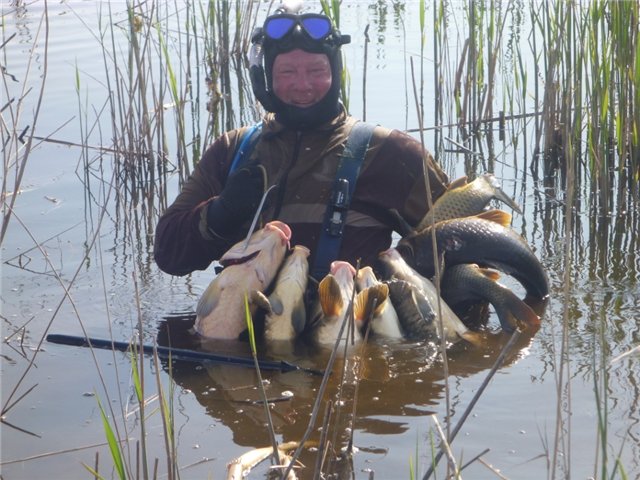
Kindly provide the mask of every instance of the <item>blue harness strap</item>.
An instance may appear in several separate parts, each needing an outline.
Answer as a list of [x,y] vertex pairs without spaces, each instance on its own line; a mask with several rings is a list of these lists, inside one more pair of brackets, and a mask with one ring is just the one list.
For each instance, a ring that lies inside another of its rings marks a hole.
[[229,174],[235,171],[238,167],[246,162],[249,158],[252,151],[260,136],[262,126],[262,122],[259,122],[248,128],[244,134],[240,144],[236,151],[229,170]]
[[[317,244],[314,264],[310,269],[310,275],[320,281],[329,271],[330,265],[333,260],[337,259],[342,241],[343,232],[350,203],[356,186],[358,175],[372,136],[375,126],[364,122],[356,122],[352,128],[348,136],[337,170],[331,199],[326,209],[320,236]],[[234,156],[230,167],[229,174],[247,162],[254,148],[260,137],[262,123],[260,122],[247,129]]]
[[344,227],[350,203],[356,186],[358,175],[364,159],[375,126],[364,122],[357,122],[352,128],[345,145],[336,174],[336,178],[331,199],[327,207],[321,233],[316,248],[314,265],[310,270],[311,276],[320,281],[329,271],[330,265],[333,260],[337,259],[342,241]]

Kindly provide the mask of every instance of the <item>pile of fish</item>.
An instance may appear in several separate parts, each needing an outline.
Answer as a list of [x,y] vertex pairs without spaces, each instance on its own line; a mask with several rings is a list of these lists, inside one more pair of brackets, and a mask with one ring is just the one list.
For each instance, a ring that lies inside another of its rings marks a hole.
[[[353,265],[342,261],[333,261],[329,274],[318,283],[316,299],[312,305],[305,305],[305,293],[309,285],[308,248],[298,245],[290,248],[291,229],[282,222],[274,221],[230,249],[220,260],[223,270],[214,278],[197,305],[195,331],[204,337],[234,339],[246,328],[244,298],[248,298],[252,314],[260,309],[265,312],[265,340],[270,341],[292,340],[304,334],[320,345],[332,345],[349,334],[360,340],[367,328],[376,336],[436,341],[444,337],[451,344],[461,339],[474,343],[479,341],[478,334],[469,330],[454,312],[456,306],[487,301],[493,306],[504,332],[531,325],[539,325],[540,319],[532,309],[511,290],[497,282],[501,271],[520,282],[530,297],[542,300],[549,295],[547,275],[527,242],[510,227],[511,215],[501,210],[486,210],[493,198],[503,202],[519,213],[519,206],[502,191],[493,175],[485,174],[470,182],[464,177],[453,182],[414,231],[399,217],[402,237],[397,246],[380,253],[376,273],[369,265],[356,271]],[[441,274],[441,298],[432,281],[437,269]],[[349,332],[346,319],[353,318],[354,328]]]

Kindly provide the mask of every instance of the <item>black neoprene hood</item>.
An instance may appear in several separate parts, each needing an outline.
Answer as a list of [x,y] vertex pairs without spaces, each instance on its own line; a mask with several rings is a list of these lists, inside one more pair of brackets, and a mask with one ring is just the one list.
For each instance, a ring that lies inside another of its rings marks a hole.
[[[265,109],[276,114],[276,119],[288,127],[298,130],[309,129],[326,122],[337,115],[340,111],[340,91],[342,71],[342,60],[341,45],[345,44],[350,42],[350,36],[341,34],[331,23],[331,31],[327,36],[319,40],[313,39],[304,29],[299,21],[286,35],[278,39],[274,39],[265,34],[265,27],[256,29],[252,37],[253,51],[252,56],[256,56],[255,51],[259,51],[257,60],[252,59],[252,64],[250,68],[250,76],[254,93]],[[296,49],[300,49],[307,52],[325,54],[329,60],[331,68],[332,80],[330,89],[320,101],[309,107],[302,108],[286,104],[276,96],[273,90],[273,66],[277,55],[289,52]],[[285,12],[277,12],[265,19],[265,24],[271,19]]]

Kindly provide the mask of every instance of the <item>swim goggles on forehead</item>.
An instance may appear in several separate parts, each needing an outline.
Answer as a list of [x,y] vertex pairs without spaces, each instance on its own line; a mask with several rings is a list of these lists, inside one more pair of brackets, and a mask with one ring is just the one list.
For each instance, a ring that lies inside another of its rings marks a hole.
[[264,34],[269,38],[275,40],[280,40],[290,32],[299,24],[302,28],[311,39],[319,41],[324,39],[332,33],[332,25],[330,19],[324,15],[309,13],[310,14],[295,15],[283,13],[284,14],[275,15],[267,18],[264,24],[263,29]]

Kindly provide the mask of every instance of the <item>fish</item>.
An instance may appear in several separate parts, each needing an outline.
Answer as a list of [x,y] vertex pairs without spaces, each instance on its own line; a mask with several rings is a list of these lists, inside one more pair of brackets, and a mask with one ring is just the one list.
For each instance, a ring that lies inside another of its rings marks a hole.
[[498,181],[493,174],[485,173],[469,183],[466,175],[450,183],[446,191],[434,203],[429,211],[419,223],[416,229],[421,230],[440,221],[450,219],[476,215],[484,211],[492,200],[496,199],[506,204],[518,213],[522,213],[519,205],[502,190]]
[[310,252],[306,246],[297,245],[292,248],[290,253],[285,260],[274,282],[274,287],[268,298],[268,306],[265,318],[265,339],[269,341],[292,340],[305,329],[306,321],[306,308],[304,302],[304,295],[307,287],[309,266],[308,259]]
[[245,294],[249,300],[252,313],[256,311],[257,307],[268,308],[268,300],[263,293],[271,284],[289,248],[291,229],[287,224],[279,221],[268,222],[262,229],[253,232],[247,244],[244,240],[234,245],[220,258],[219,262],[224,268],[211,282],[199,300],[196,309],[195,332],[204,337],[220,339],[235,339],[246,329],[245,308]]
[[[440,331],[440,321],[435,322],[438,329],[437,333],[439,338],[445,337],[447,341],[453,343],[463,339],[475,345],[481,344],[481,338],[474,332],[470,331],[453,311],[439,296],[435,286],[432,282],[415,271],[405,260],[396,248],[390,248],[380,253],[378,257],[378,268],[382,273],[384,280],[399,279],[414,285],[420,290],[436,312],[440,309],[442,317],[442,323],[444,331]],[[391,299],[400,317],[399,307],[392,294]]]
[[546,299],[549,294],[549,285],[547,276],[540,262],[525,240],[510,227],[511,214],[500,210],[491,210],[478,215],[441,221],[420,231],[415,231],[406,235],[398,241],[396,248],[409,265],[424,277],[431,278],[435,275],[435,266],[432,239],[432,231],[435,235],[439,263],[442,272],[446,268],[463,263],[474,263],[484,267],[490,267],[512,276],[522,284],[529,295],[539,299]]
[[362,340],[364,326],[368,319],[374,317],[381,311],[388,296],[388,288],[385,284],[373,285],[354,295],[356,269],[350,263],[343,261],[333,261],[330,266],[330,271],[320,282],[318,286],[318,304],[315,308],[312,317],[311,335],[314,342],[320,345],[332,345],[339,339],[344,340],[348,338],[348,329],[342,327],[345,317],[349,312],[349,306],[353,297],[354,341],[358,342]]
[[[380,313],[371,319],[370,327],[371,331],[377,335],[389,338],[404,338],[402,329],[400,325],[399,318],[389,297],[380,307]],[[383,284],[377,278],[371,266],[366,266],[359,269],[356,276],[356,285],[359,291],[363,291],[371,287]]]
[[513,332],[516,328],[525,329],[529,327],[540,327],[540,317],[522,300],[510,289],[498,283],[499,273],[495,270],[481,267],[476,264],[458,264],[446,269],[443,275],[441,286],[441,293],[444,300],[453,308],[457,305],[472,302],[486,301],[493,305],[500,322],[502,330],[506,332]]
[[404,280],[395,278],[387,281],[391,302],[395,305],[395,309],[402,327],[403,337],[409,340],[418,340],[437,341],[439,337],[436,322],[436,314],[433,306],[419,286]]
[[[248,451],[227,464],[227,480],[241,480],[246,478],[251,470],[260,463],[274,454],[274,447],[261,447]],[[281,461],[280,465],[285,468],[292,462],[287,452],[293,450],[298,447],[299,442],[287,442],[277,446],[278,452],[278,456]],[[293,469],[292,469],[286,479],[291,480],[297,478]]]

